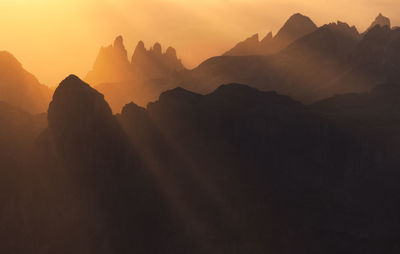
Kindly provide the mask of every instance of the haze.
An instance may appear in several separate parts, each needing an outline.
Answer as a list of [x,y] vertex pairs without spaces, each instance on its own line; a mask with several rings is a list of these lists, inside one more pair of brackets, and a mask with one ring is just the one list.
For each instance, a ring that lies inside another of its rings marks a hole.
[[396,0],[354,0],[351,4],[346,0],[331,1],[321,0],[255,0],[251,1],[239,0],[201,0],[196,1],[176,0],[86,0],[1,0],[0,5],[1,12],[0,19],[2,35],[0,39],[1,49],[11,52],[23,63],[24,67],[36,75],[42,83],[51,86],[58,84],[69,72],[84,76],[90,68],[101,45],[109,45],[118,34],[124,35],[126,46],[131,53],[138,40],[143,40],[148,47],[158,40],[164,46],[170,45],[176,48],[179,56],[187,67],[193,67],[206,58],[220,54],[230,48],[237,42],[255,33],[265,33],[277,30],[292,13],[300,12],[310,17],[319,25],[339,19],[354,25],[362,32],[380,12],[391,18],[393,25],[400,24],[400,17],[397,12],[400,8],[400,2]]

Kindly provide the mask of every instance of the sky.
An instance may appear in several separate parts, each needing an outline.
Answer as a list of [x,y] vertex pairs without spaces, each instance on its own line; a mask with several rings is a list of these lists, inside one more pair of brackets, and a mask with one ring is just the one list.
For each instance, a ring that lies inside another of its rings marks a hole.
[[126,46],[130,55],[139,40],[143,40],[148,48],[156,42],[160,42],[165,50],[168,45],[177,49],[178,55],[187,67],[192,68],[211,56],[219,55],[231,48],[238,42],[256,33],[260,33],[261,37],[271,31],[275,34],[291,14],[299,12],[309,17],[318,25],[340,20],[356,26],[360,31],[364,31],[380,12],[391,18],[393,25],[400,25],[400,0],[235,0],[0,0],[0,50],[6,50],[16,56],[26,69],[32,73],[43,83],[49,86],[56,86],[63,78],[72,73],[84,77],[91,68],[100,47],[110,45],[116,36],[123,35]]

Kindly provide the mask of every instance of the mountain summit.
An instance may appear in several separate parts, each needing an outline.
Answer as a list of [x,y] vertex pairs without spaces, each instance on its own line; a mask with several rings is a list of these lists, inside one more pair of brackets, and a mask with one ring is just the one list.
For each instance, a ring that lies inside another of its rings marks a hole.
[[145,47],[144,43],[141,40],[137,45],[131,60],[131,70],[133,71],[133,75],[138,76],[143,76],[148,79],[155,79],[168,77],[172,73],[175,71],[179,71],[184,69],[182,62],[178,59],[176,51],[174,48],[170,47],[163,53],[161,44],[157,42],[148,50]]
[[120,82],[124,80],[130,79],[129,61],[127,51],[124,45],[122,36],[118,36],[115,40],[113,44],[106,47],[101,47],[92,69],[87,75],[85,80],[86,80],[90,83],[97,84],[101,83],[114,82]]
[[283,49],[292,43],[300,38],[317,30],[317,27],[313,21],[308,17],[298,13],[293,15],[287,20],[283,26],[279,31],[275,37],[273,37],[272,32],[268,33],[265,38],[260,41],[258,34],[256,34],[242,42],[239,43],[233,48],[224,54],[230,56],[257,55],[269,55],[277,52]]
[[184,69],[183,65],[177,56],[176,50],[170,46],[163,54],[161,44],[157,42],[147,51],[143,42],[139,41],[134,51],[131,61],[129,61],[127,51],[124,45],[122,36],[118,36],[115,40],[113,44],[106,47],[101,48],[91,71],[87,75],[85,80],[91,84],[96,85],[107,83],[117,83],[131,81],[138,78],[145,79],[163,78],[172,72]]
[[366,31],[365,34],[369,31],[376,26],[384,27],[387,26],[390,28],[391,28],[391,22],[389,18],[384,16],[380,13],[379,14]]
[[277,40],[283,48],[287,46],[291,43],[304,36],[316,30],[318,28],[315,24],[310,18],[299,13],[292,15],[284,25],[279,31],[275,37],[275,40]]

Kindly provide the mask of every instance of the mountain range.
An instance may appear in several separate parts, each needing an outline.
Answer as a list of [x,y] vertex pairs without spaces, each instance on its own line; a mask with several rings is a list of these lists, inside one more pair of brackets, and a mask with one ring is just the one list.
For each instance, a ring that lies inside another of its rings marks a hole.
[[115,39],[114,44],[107,47],[102,47],[97,57],[92,70],[87,75],[85,80],[95,85],[98,90],[105,94],[106,97],[115,112],[119,112],[123,106],[133,100],[144,106],[148,101],[156,99],[159,94],[163,91],[165,80],[175,73],[185,69],[174,48],[169,47],[163,53],[161,44],[157,43],[147,51],[144,44],[141,40],[137,45],[129,62],[127,52],[124,45],[122,35]]
[[[1,250],[5,253],[121,253],[141,252],[162,253],[221,253],[250,251],[254,253],[339,253],[360,251],[364,253],[396,253],[399,208],[397,204],[398,152],[393,147],[399,146],[397,113],[397,99],[400,94],[396,84],[385,84],[368,93],[341,95],[308,106],[275,92],[263,92],[245,85],[237,84],[224,85],[205,95],[194,93],[179,87],[165,92],[154,102],[143,108],[131,103],[126,105],[120,114],[114,115],[103,95],[75,76],[68,76],[56,89],[48,110],[48,127],[40,119],[6,105],[1,106],[0,116],[1,126],[22,126],[4,129],[15,134],[4,136],[12,141],[16,135],[23,141],[19,149],[9,149],[8,143],[1,143],[2,165],[6,165],[1,172],[2,186],[0,219],[3,225]],[[21,162],[21,152],[25,159]]]
[[[397,50],[395,46],[397,29],[391,29],[389,19],[380,14],[367,30],[363,33],[359,33],[356,27],[340,21],[317,27],[311,19],[301,14],[292,15],[275,36],[270,33],[260,42],[257,34],[242,42],[221,56],[211,57],[192,70],[185,69],[176,56],[176,51],[170,47],[163,55],[161,51],[161,46],[157,43],[147,52],[142,41],[138,43],[130,63],[127,59],[126,50],[122,43],[122,38],[118,36],[114,47],[119,51],[107,60],[101,50],[94,66],[94,70],[89,73],[86,79],[89,83],[100,84],[95,87],[104,94],[115,112],[119,112],[123,106],[132,100],[136,101],[139,105],[144,106],[149,102],[157,99],[158,95],[164,91],[178,86],[201,93],[208,93],[214,90],[221,84],[226,84],[234,82],[246,84],[264,91],[274,90],[282,94],[290,96],[305,103],[310,103],[340,93],[366,91],[381,83],[392,82],[397,71],[395,59],[383,59],[386,51],[390,55],[396,55]],[[102,78],[95,80],[90,76],[112,75],[95,66],[101,66],[114,73],[123,72],[124,74],[112,74],[118,78]],[[384,30],[391,34],[393,42],[384,41],[375,49],[375,40],[385,40]],[[359,59],[361,56],[375,58],[370,60]],[[113,57],[121,59],[113,61]],[[113,66],[108,68],[108,63]]]
[[[360,33],[355,27],[339,21],[318,27],[307,17],[297,14],[292,16],[276,36],[269,36],[270,45],[280,45],[270,53],[218,56],[207,60],[192,70],[185,69],[172,47],[163,52],[159,42],[148,50],[143,43],[139,42],[130,61],[121,36],[111,46],[101,48],[92,70],[83,80],[75,75],[67,76],[51,94],[9,53],[0,53],[0,88],[4,86],[0,106],[0,252],[21,254],[36,253],[50,254],[54,253],[119,254],[137,253],[172,254],[230,253],[335,254],[339,253],[388,254],[399,253],[400,213],[399,197],[400,99],[399,61],[400,28],[390,28],[390,21],[380,15],[365,33]],[[233,52],[247,49],[241,44]],[[254,38],[254,46],[262,43]]]

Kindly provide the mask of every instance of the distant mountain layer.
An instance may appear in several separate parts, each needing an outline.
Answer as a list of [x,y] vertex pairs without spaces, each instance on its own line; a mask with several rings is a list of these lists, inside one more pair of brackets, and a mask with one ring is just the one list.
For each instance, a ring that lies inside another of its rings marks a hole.
[[384,16],[380,13],[377,17],[372,23],[368,29],[366,30],[364,34],[365,34],[370,30],[374,28],[376,26],[384,27],[386,26],[390,28],[391,28],[391,22],[389,18]]
[[400,29],[391,29],[387,26],[376,26],[365,35],[360,35],[355,28],[341,22],[337,22],[322,26],[315,31],[300,38],[278,53],[268,56],[225,56],[215,57],[207,60],[193,70],[180,72],[175,78],[171,80],[169,86],[172,87],[177,84],[190,90],[208,94],[221,84],[236,82],[243,83],[265,91],[274,90],[306,103],[313,102],[340,93],[367,91],[380,83],[400,81],[399,56]]
[[115,39],[114,44],[107,47],[102,47],[95,61],[93,68],[87,75],[85,80],[93,85],[104,94],[115,112],[119,112],[125,104],[129,103],[133,99],[144,105],[149,101],[157,98],[164,89],[162,83],[177,72],[185,69],[174,48],[168,47],[166,51],[162,53],[162,48],[159,43],[155,43],[153,47],[147,50],[144,44],[141,40],[137,45],[129,62],[127,52],[123,43],[123,38],[120,36]]
[[[101,50],[93,71],[89,73],[86,80],[96,85],[97,89],[103,93],[114,111],[119,113],[124,105],[133,100],[141,106],[145,106],[148,102],[156,100],[163,91],[179,86],[201,93],[209,93],[221,84],[232,83],[243,83],[262,90],[275,90],[282,94],[288,95],[305,103],[309,103],[340,93],[366,91],[380,83],[397,81],[397,33],[398,29],[391,29],[389,19],[380,14],[365,34],[360,34],[355,27],[339,21],[318,27],[307,17],[300,14],[294,14],[274,37],[270,32],[262,41],[255,35],[238,45],[224,55],[208,59],[192,70],[185,69],[177,58],[175,49],[169,48],[162,54],[161,45],[157,43],[150,50],[146,50],[143,43],[139,42],[130,62],[120,36],[112,46]],[[92,78],[98,76],[98,81]]]
[[32,113],[38,113],[45,112],[51,97],[51,92],[49,88],[39,83],[39,82],[32,74],[25,70],[15,57],[8,52],[2,51],[0,54],[0,101],[3,101]]
[[316,30],[318,28],[311,19],[303,15],[299,14],[295,14],[289,18],[289,19],[279,31],[274,38],[270,32],[266,37],[259,41],[258,34],[252,36],[244,41],[239,43],[233,48],[223,55],[230,56],[255,55],[269,55],[277,52],[283,49],[293,42],[302,37]]

